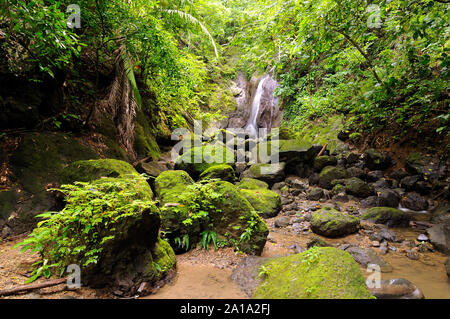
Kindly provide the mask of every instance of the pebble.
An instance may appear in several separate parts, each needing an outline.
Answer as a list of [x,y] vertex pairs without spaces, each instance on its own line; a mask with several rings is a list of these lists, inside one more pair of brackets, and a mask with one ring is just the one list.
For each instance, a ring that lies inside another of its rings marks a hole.
[[423,241],[426,242],[424,241],[429,241],[429,238],[424,234],[420,234],[417,238],[417,240],[421,242]]
[[372,246],[375,247],[380,247],[380,243],[377,241],[372,241]]

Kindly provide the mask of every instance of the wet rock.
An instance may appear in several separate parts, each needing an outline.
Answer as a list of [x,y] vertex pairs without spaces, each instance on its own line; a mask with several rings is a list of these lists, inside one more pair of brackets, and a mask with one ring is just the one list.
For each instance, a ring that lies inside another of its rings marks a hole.
[[385,189],[390,187],[391,186],[388,181],[384,178],[382,178],[380,179],[374,183],[373,182],[373,187],[378,190],[381,189]]
[[400,182],[401,180],[409,175],[407,172],[402,169],[395,169],[389,176],[390,178],[396,180]]
[[369,220],[374,222],[378,224],[385,224],[389,227],[408,227],[411,219],[411,215],[398,209],[387,207],[374,207],[369,209],[366,213],[362,215],[362,219]]
[[258,274],[260,274],[261,265],[271,259],[253,256],[248,256],[241,259],[239,263],[232,273],[231,278],[244,292],[247,296],[251,297],[256,288],[260,285],[262,277]]
[[366,174],[366,176],[367,180],[371,182],[375,182],[383,178],[384,178],[384,172],[379,170],[375,170],[377,171],[371,171]]
[[364,155],[365,165],[371,170],[383,170],[389,168],[392,164],[392,159],[388,156],[389,155],[383,154],[373,149],[369,149],[365,151]]
[[330,247],[331,245],[321,238],[316,236],[312,237],[307,243],[307,247],[308,249],[312,247]]
[[349,197],[344,193],[338,193],[338,194],[332,197],[332,200],[336,202],[340,202],[344,203],[349,201]]
[[355,260],[357,262],[366,268],[370,264],[374,264],[380,267],[381,272],[385,273],[388,272],[392,272],[393,269],[391,265],[378,255],[376,251],[370,248],[364,248],[352,246],[344,250],[351,254]]
[[308,181],[310,186],[314,185],[318,185],[320,179],[320,175],[318,173],[314,173],[310,175]]
[[363,169],[356,167],[349,167],[351,168],[347,168],[347,172],[349,177],[356,177],[362,179],[365,177],[365,173]]
[[275,227],[280,228],[286,227],[289,226],[290,222],[290,218],[288,217],[283,216],[276,219],[274,223]]
[[425,298],[422,292],[413,284],[409,281],[405,279],[393,279],[389,280],[381,280],[380,287],[377,287],[372,283],[367,282],[370,292],[378,299],[423,299]]
[[325,207],[320,210],[316,212],[312,215],[311,222],[311,228],[314,233],[327,237],[336,237],[348,235],[357,232],[360,226],[360,222],[358,218],[338,211],[330,207]]
[[360,159],[360,155],[355,153],[351,153],[353,152],[350,153],[349,152],[345,158],[348,165],[349,163],[350,165],[355,163]]
[[398,194],[394,191],[389,189],[385,189],[377,191],[379,203],[378,206],[387,207],[397,208],[399,204],[399,198]]
[[400,181],[400,186],[405,189],[405,190],[410,191],[414,190],[416,184],[420,179],[421,178],[417,175],[413,175],[415,176],[408,176],[404,178]]
[[431,243],[436,250],[445,254],[450,254],[450,229],[443,225],[436,225],[432,227],[427,229],[427,233]]
[[432,187],[431,183],[424,181],[418,181],[415,186],[415,190],[419,193],[423,195],[426,195],[431,193]]
[[409,259],[414,260],[419,260],[420,256],[417,250],[411,249],[413,250],[408,250],[406,251],[406,255]]
[[332,181],[340,179],[344,179],[347,178],[348,174],[346,170],[345,169],[341,167],[327,166],[321,172],[319,178],[319,183],[318,183],[321,188],[330,189],[332,188]]
[[377,232],[369,236],[370,240],[374,240],[380,242],[384,241],[385,240],[389,242],[396,242],[397,240],[396,235],[390,230],[386,228],[382,228]]
[[450,257],[448,257],[444,263],[446,270],[447,276],[449,276],[450,278]]
[[416,211],[423,211],[428,209],[428,202],[423,197],[416,193],[407,193],[406,196],[401,199],[401,205],[406,208]]
[[314,189],[310,189],[307,194],[307,199],[313,201],[317,201],[323,197],[324,196],[324,192],[323,189],[319,188],[312,188]]

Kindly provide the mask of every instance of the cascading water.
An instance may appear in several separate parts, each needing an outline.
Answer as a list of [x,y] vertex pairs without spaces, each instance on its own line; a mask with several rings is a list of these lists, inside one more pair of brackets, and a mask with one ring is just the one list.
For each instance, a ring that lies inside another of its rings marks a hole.
[[260,111],[261,101],[262,94],[264,93],[264,84],[269,77],[269,75],[266,75],[265,77],[261,79],[255,94],[252,105],[251,112],[248,122],[245,128],[245,131],[249,133],[252,136],[257,136],[257,131],[258,127],[257,123],[259,111]]

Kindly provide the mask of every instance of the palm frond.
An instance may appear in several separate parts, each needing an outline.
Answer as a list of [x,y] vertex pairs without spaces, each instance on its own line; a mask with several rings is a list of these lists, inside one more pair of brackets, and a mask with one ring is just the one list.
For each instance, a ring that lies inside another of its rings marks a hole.
[[213,47],[215,52],[216,58],[218,58],[218,52],[216,44],[212,36],[206,27],[196,18],[190,14],[183,11],[171,9],[166,9],[168,10],[163,10],[169,14],[178,16],[193,24],[200,26],[201,30],[208,36],[211,41]]

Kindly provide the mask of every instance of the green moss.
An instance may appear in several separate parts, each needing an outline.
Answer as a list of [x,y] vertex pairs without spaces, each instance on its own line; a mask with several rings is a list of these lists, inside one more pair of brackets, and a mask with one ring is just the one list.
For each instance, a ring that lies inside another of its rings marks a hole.
[[343,236],[357,232],[359,228],[360,222],[359,218],[338,211],[332,208],[328,207],[324,207],[313,214],[311,220],[311,229],[316,233],[328,237],[336,237]]
[[190,149],[185,153],[177,158],[176,163],[176,168],[178,169],[187,171],[192,177],[196,178],[204,171],[212,166],[219,164],[225,164],[223,163],[231,164],[235,162],[235,158],[234,151],[224,146],[222,142],[218,142],[214,144],[208,144],[201,147],[194,147]]
[[205,180],[218,179],[230,182],[232,183],[235,182],[236,178],[234,169],[229,165],[227,164],[219,164],[210,167],[200,174],[200,180],[205,181]]
[[177,170],[174,171],[166,171],[162,173],[156,178],[155,183],[155,191],[158,198],[162,204],[171,203],[178,203],[180,194],[187,190],[187,186],[192,185],[194,182],[190,176],[185,171]]
[[324,145],[328,143],[327,149],[332,153],[344,149],[344,143],[340,141],[337,137],[338,133],[344,129],[343,123],[343,119],[340,115],[335,115],[330,117],[325,120],[318,123],[312,123],[303,127],[298,133],[299,139],[305,142],[312,144],[317,144]]
[[323,188],[330,189],[332,188],[332,181],[342,179],[348,178],[348,174],[344,167],[326,166],[321,172],[319,176],[319,186]]
[[265,218],[269,218],[274,217],[278,214],[281,209],[281,199],[280,195],[270,190],[266,189],[255,189],[251,190],[247,189],[240,189],[240,193],[246,198],[261,217]]
[[358,265],[350,254],[342,250],[330,247],[325,247],[321,248],[315,247],[303,253],[274,259],[264,264],[264,280],[255,292],[253,297],[259,299],[369,299],[373,298],[366,286],[364,278]]
[[159,279],[167,275],[169,271],[173,269],[176,265],[176,257],[174,252],[172,248],[169,243],[165,241],[159,238],[152,251],[152,262],[158,266],[153,265],[153,267],[158,267],[157,272]]
[[125,149],[120,146],[117,140],[116,131],[116,127],[114,121],[108,115],[104,114],[100,123],[97,128],[97,131],[103,135],[103,142],[107,147],[106,156],[111,158],[118,159],[126,161],[129,161],[129,157]]
[[146,157],[151,156],[155,160],[159,160],[161,151],[156,141],[154,131],[151,127],[144,113],[141,111],[138,112],[136,117],[135,134],[135,139],[134,148],[136,152],[139,157]]
[[399,226],[408,226],[411,219],[411,215],[398,209],[389,207],[373,207],[368,210],[365,214],[363,214],[361,218],[365,220],[370,220],[376,223],[385,224],[392,227]]
[[17,149],[13,154],[10,161],[14,173],[24,190],[35,195],[36,199],[42,201],[46,193],[44,186],[49,183],[59,181],[59,176],[65,163],[80,160],[98,158],[97,154],[87,147],[82,145],[71,136],[62,134],[54,134],[46,133],[36,134],[32,133],[23,136],[21,141]]
[[237,185],[238,188],[240,189],[255,190],[264,189],[268,189],[269,187],[270,186],[266,183],[262,181],[256,179],[250,178],[243,178]]

